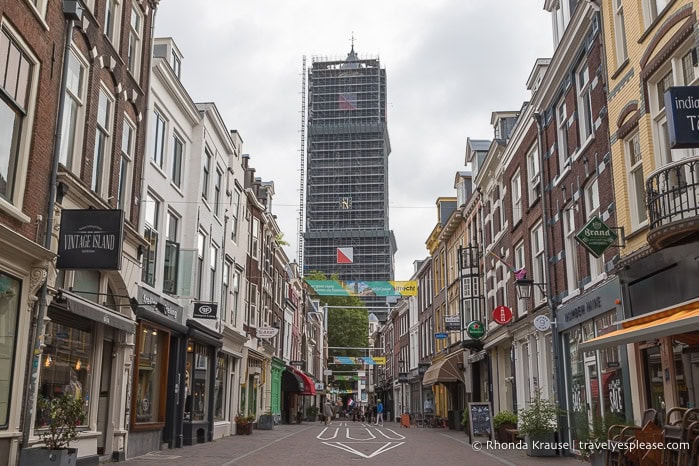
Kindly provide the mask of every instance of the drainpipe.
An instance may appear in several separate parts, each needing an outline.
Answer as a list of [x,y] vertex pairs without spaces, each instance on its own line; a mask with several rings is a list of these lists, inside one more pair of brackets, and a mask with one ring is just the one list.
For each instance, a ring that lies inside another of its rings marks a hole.
[[[47,205],[47,219],[44,243],[44,247],[50,251],[52,244],[52,233],[55,216],[54,209],[56,200],[57,182],[63,124],[62,117],[65,105],[65,99],[68,70],[67,64],[70,54],[72,38],[72,32],[76,22],[82,20],[82,6],[78,0],[64,0],[62,9],[65,19],[64,44],[62,62],[62,71],[59,92],[59,99],[57,111],[52,158],[52,166],[48,191],[49,197]],[[32,345],[31,353],[28,358],[32,361],[25,381],[26,393],[25,404],[23,412],[22,447],[27,448],[37,389],[39,367],[43,345],[44,323],[47,314],[48,300],[48,286],[46,278],[40,289],[37,314],[32,323],[32,328],[30,334]]]

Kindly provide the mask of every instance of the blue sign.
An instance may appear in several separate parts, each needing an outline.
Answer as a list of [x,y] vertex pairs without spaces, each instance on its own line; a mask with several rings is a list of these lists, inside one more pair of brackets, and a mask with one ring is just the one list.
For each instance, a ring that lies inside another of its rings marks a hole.
[[667,120],[670,143],[670,148],[692,148],[699,147],[699,87],[695,86],[687,86],[685,87],[670,87],[665,93],[664,98],[665,106],[668,116]]
[[435,333],[435,338],[438,339],[444,339],[448,338],[448,333],[444,332],[438,332],[440,333]]

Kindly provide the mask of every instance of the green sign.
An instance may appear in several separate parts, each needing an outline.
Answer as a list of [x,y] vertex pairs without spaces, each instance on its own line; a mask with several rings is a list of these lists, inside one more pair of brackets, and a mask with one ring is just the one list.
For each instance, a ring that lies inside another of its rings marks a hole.
[[593,216],[590,220],[575,236],[576,240],[582,244],[590,253],[597,258],[601,257],[605,250],[616,242],[618,236],[616,232],[610,228],[601,220],[597,216]]
[[467,334],[473,339],[480,340],[485,334],[485,326],[482,322],[478,321],[473,321],[468,324],[466,330]]

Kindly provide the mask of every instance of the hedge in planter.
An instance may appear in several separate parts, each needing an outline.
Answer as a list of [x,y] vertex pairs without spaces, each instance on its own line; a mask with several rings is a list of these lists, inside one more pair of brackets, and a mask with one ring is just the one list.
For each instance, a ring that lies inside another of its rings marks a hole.
[[555,403],[547,399],[542,398],[540,389],[537,389],[533,398],[527,407],[519,411],[518,421],[519,427],[519,432],[526,435],[528,448],[528,456],[555,456],[557,451],[553,447],[555,440],[555,432],[557,431],[558,417],[561,412]]

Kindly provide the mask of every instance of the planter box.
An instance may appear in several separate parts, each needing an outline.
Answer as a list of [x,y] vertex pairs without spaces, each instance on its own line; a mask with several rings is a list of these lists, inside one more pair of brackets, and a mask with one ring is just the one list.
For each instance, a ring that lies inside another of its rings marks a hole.
[[252,423],[241,424],[243,423],[237,423],[236,426],[236,435],[252,435],[253,425]]
[[504,423],[495,429],[496,440],[503,443],[513,441],[507,431],[510,430],[517,430],[517,425],[513,423]]
[[607,458],[606,459],[607,452],[605,451],[599,451],[592,453],[589,458],[591,465],[592,466],[605,466]]
[[20,457],[20,466],[76,466],[77,462],[77,449],[74,448],[58,450],[50,450],[46,448],[27,448],[21,450]]
[[257,429],[260,430],[273,430],[274,422],[274,417],[271,415],[261,415],[258,421]]
[[527,447],[527,455],[534,457],[543,457],[556,456],[557,452],[555,448],[549,447],[555,445],[555,433],[548,433],[546,434],[526,435]]

